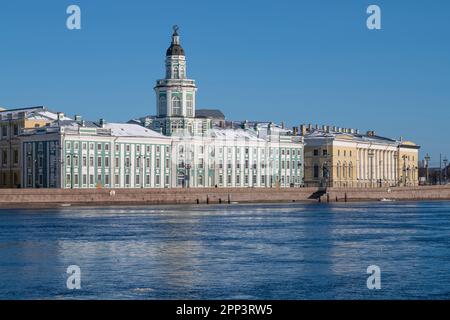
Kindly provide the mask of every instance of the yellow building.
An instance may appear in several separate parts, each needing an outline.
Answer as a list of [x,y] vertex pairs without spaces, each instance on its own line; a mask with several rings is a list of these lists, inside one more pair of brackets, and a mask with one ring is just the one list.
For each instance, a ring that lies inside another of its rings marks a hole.
[[56,120],[60,117],[60,119],[64,119],[64,114],[52,112],[41,106],[42,107],[36,107],[6,110],[0,108],[0,188],[11,188],[20,187],[21,175],[21,168],[22,166],[20,152],[20,135],[23,130],[43,126]]
[[401,140],[396,140],[378,136],[372,130],[362,135],[358,130],[326,126],[316,127],[301,125],[300,134],[304,136],[305,144],[305,186],[354,187],[363,188],[367,187],[410,186],[418,185],[418,154],[420,147],[413,143]]

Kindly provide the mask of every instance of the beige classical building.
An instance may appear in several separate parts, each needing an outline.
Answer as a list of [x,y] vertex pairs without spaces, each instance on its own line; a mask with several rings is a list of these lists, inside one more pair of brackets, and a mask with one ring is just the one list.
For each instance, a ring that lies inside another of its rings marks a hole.
[[42,107],[36,107],[5,110],[7,109],[0,109],[0,188],[21,187],[21,170],[20,141],[20,135],[23,130],[30,128],[41,127],[56,120],[59,116],[64,118],[64,114],[58,114]]
[[361,187],[414,186],[418,185],[418,170],[419,146],[408,141],[390,139],[376,135],[372,130],[362,135],[358,130],[326,126],[316,127],[301,125],[300,134],[304,136],[305,146],[305,185],[309,186],[350,187]]

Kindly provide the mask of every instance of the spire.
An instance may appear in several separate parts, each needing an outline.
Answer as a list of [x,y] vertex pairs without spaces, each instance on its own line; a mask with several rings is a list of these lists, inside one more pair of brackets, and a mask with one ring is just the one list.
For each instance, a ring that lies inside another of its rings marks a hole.
[[175,25],[173,26],[173,30],[171,46],[167,49],[166,56],[183,56],[185,55],[184,50],[181,46],[178,32],[179,28],[177,25]]

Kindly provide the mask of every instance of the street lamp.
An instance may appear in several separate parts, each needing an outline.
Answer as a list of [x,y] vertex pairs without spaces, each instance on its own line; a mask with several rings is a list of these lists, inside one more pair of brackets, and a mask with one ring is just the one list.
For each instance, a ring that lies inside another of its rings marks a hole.
[[431,158],[428,153],[427,153],[425,157],[424,157],[426,169],[426,184],[429,184],[429,162]]
[[447,170],[448,160],[446,156],[443,160],[444,166],[444,183],[447,184]]

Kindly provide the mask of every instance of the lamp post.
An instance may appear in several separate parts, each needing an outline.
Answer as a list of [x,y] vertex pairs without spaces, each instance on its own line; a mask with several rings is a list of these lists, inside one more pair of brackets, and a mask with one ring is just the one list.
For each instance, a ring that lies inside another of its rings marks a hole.
[[424,156],[426,171],[426,183],[428,186],[429,182],[429,162],[431,158],[428,153],[427,153],[425,157]]
[[443,161],[444,165],[444,184],[447,184],[447,170],[448,160],[446,156]]

